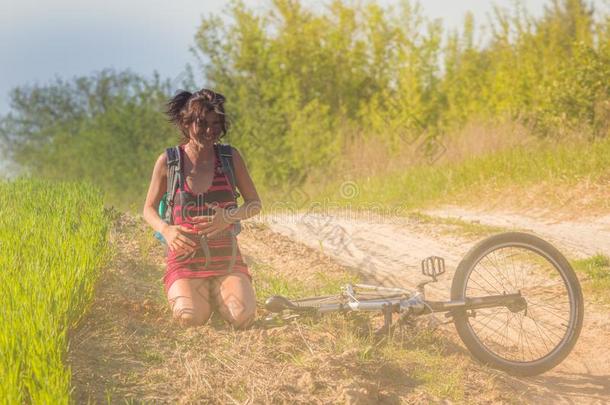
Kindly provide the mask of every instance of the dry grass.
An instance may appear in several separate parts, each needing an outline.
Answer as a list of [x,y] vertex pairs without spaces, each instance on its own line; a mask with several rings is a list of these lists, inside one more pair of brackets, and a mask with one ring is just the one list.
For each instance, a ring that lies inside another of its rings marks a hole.
[[[302,321],[271,329],[256,328],[235,332],[216,316],[204,327],[181,329],[172,322],[162,289],[163,259],[161,246],[151,242],[150,230],[139,221],[124,215],[116,224],[113,237],[116,254],[100,280],[94,305],[82,324],[71,335],[69,358],[73,373],[74,399],[77,403],[95,402],[230,403],[427,403],[448,400],[460,402],[510,402],[514,391],[507,392],[504,376],[475,365],[459,344],[455,344],[441,332],[422,327],[418,333],[403,328],[383,339],[376,338],[372,332],[381,322],[380,318],[360,314],[327,316],[318,321]],[[299,293],[324,290],[324,286],[352,278],[345,269],[324,255],[271,232],[262,226],[247,226],[240,236],[240,246],[253,273],[260,305],[267,294],[288,282]],[[259,317],[265,314],[259,305]]]
[[610,209],[610,175],[593,180],[588,175],[577,181],[542,181],[525,187],[519,184],[509,185],[497,185],[491,182],[447,198],[443,202],[443,204],[452,204],[490,211],[497,210],[503,210],[519,212],[525,215],[542,216],[548,215],[556,220],[577,220],[587,216],[609,215]]
[[[584,175],[577,179],[560,178],[523,185],[518,183],[498,185],[491,181],[452,196],[444,202],[467,205],[481,209],[500,209],[526,212],[535,210],[537,214],[552,213],[553,218],[566,220],[582,218],[583,214],[593,216],[604,215],[610,212],[610,172],[592,175]],[[447,152],[440,161],[460,162],[471,156],[479,156],[511,148],[518,145],[541,144],[541,140],[533,136],[528,128],[518,123],[508,121],[503,124],[470,124],[457,134],[449,136],[447,142]],[[549,146],[559,143],[573,146],[577,148],[588,141],[584,131],[572,131],[564,133],[561,139],[556,138],[549,141]]]
[[446,152],[441,156],[438,162],[460,162],[475,156],[480,156],[509,149],[521,145],[526,145],[531,142],[535,142],[536,138],[528,128],[519,122],[509,120],[505,120],[500,123],[496,123],[481,121],[472,121],[458,131],[448,134],[442,141],[446,148]]
[[[420,165],[429,164],[427,158],[422,152],[422,144],[426,138],[424,134],[411,142],[407,139],[399,141],[394,148],[387,144],[367,137],[362,133],[356,132],[344,146],[344,152],[340,164],[339,172],[345,177],[360,178],[379,173],[392,173]],[[445,150],[434,163],[460,162],[475,156],[480,156],[508,149],[520,145],[525,145],[536,140],[528,128],[517,122],[506,120],[502,123],[494,123],[482,121],[474,121],[469,123],[460,130],[446,134],[440,141]]]
[[[603,215],[610,212],[610,170],[608,164],[608,138],[589,140],[585,133],[572,132],[544,140],[536,138],[527,127],[508,120],[501,124],[471,123],[458,132],[450,133],[439,139],[434,156],[425,156],[421,147],[423,135],[415,142],[400,142],[392,148],[381,142],[371,141],[359,132],[344,146],[344,153],[336,171],[327,171],[321,175],[313,174],[299,191],[304,202],[323,201],[354,207],[365,206],[403,207],[413,209],[448,203],[479,208],[491,211],[497,208],[510,210],[551,212],[557,217],[567,218],[585,215]],[[342,192],[347,183],[355,191],[347,197]]]

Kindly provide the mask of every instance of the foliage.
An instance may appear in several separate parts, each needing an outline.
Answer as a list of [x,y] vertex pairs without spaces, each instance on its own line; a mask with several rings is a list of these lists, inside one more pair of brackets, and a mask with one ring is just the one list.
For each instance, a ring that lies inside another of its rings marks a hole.
[[0,121],[0,139],[4,140],[8,154],[27,174],[38,177],[69,180],[87,180],[93,182],[105,191],[107,201],[124,208],[135,202],[141,205],[155,160],[164,149],[178,141],[179,133],[173,129],[162,112],[167,95],[171,88],[169,81],[161,82],[157,74],[151,81],[129,72],[117,73],[111,70],[105,70],[91,77],[79,77],[70,82],[59,79],[54,83],[44,86],[20,87],[13,90],[11,94],[13,111]]
[[[595,15],[593,7],[582,0],[550,0],[541,17],[535,18],[527,13],[524,3],[517,1],[512,9],[496,8],[486,28],[490,35],[477,39],[479,32],[472,15],[466,15],[463,30],[444,34],[441,22],[424,18],[418,4],[407,1],[398,2],[398,7],[383,8],[373,2],[330,1],[323,12],[315,13],[296,0],[275,0],[271,6],[258,12],[248,9],[239,1],[232,2],[228,13],[235,18],[231,25],[216,17],[205,18],[196,37],[197,50],[212,61],[202,67],[206,77],[237,103],[232,107],[239,125],[233,135],[254,155],[265,155],[264,163],[257,161],[261,177],[284,181],[301,180],[304,167],[335,160],[337,149],[351,138],[346,128],[363,128],[364,136],[384,142],[391,152],[399,142],[416,140],[423,134],[432,138],[479,118],[501,120],[507,117],[529,121],[539,134],[549,136],[563,129],[581,129],[588,133],[604,136],[608,134],[610,66],[608,59],[610,24],[607,15]],[[316,103],[315,123],[329,130],[333,137],[294,123],[296,117],[311,109],[312,103]],[[308,136],[319,142],[301,139]]]
[[[543,14],[537,18],[527,13],[523,1],[515,1],[511,8],[496,7],[490,20],[482,26],[467,14],[462,29],[446,32],[440,20],[426,19],[417,3],[405,0],[384,8],[373,1],[328,0],[320,12],[298,0],[274,0],[264,7],[251,10],[238,0],[232,0],[227,9],[228,20],[214,14],[203,18],[195,37],[194,52],[206,81],[196,87],[211,87],[227,96],[227,112],[233,125],[229,141],[239,147],[258,186],[266,192],[293,188],[313,176],[325,176],[341,159],[343,150],[358,137],[384,145],[391,159],[403,144],[424,141],[424,152],[448,134],[480,119],[488,122],[521,121],[542,137],[557,138],[568,132],[579,132],[587,137],[606,137],[610,127],[610,17],[584,0],[549,0]],[[92,78],[76,78],[72,84],[60,82],[45,87],[17,88],[12,92],[13,112],[0,120],[0,131],[15,161],[32,172],[46,176],[90,179],[104,188],[110,201],[122,205],[141,203],[156,155],[177,139],[177,131],[167,124],[160,110],[174,88],[156,77],[151,83],[134,74],[105,72]],[[182,85],[195,91],[192,77]]]

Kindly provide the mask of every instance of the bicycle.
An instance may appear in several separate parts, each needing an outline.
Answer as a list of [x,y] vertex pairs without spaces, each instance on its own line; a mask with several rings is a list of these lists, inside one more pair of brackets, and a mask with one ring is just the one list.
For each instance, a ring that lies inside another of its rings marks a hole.
[[431,256],[421,260],[421,272],[432,279],[418,284],[415,291],[399,287],[386,287],[363,284],[344,284],[339,294],[295,299],[291,299],[278,295],[269,297],[264,304],[270,315],[264,320],[270,324],[292,320],[304,316],[319,316],[329,312],[380,311],[384,316],[384,325],[380,332],[389,331],[392,326],[392,313],[400,313],[397,324],[404,325],[415,316],[443,312],[453,322],[464,345],[477,360],[513,375],[528,376],[540,374],[553,368],[566,358],[574,346],[581,331],[584,313],[581,287],[572,267],[563,255],[550,243],[530,233],[518,232],[504,232],[487,237],[473,246],[458,264],[453,278],[449,301],[432,301],[425,298],[425,284],[437,281],[437,277],[445,273],[445,263],[443,257]]

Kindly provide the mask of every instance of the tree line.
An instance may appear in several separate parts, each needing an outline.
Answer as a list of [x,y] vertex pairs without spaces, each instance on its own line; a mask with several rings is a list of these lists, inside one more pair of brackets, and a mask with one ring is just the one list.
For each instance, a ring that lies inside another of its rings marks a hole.
[[341,159],[343,147],[358,138],[385,144],[390,159],[400,143],[414,139],[439,139],[473,121],[521,121],[540,137],[560,137],[573,131],[586,135],[589,139],[608,136],[610,129],[610,16],[584,0],[549,0],[540,16],[529,15],[523,2],[513,2],[510,8],[495,7],[490,20],[480,23],[467,13],[461,29],[445,30],[441,21],[425,17],[419,4],[404,0],[385,8],[374,2],[327,1],[318,12],[301,0],[274,0],[264,9],[251,10],[239,1],[231,1],[227,9],[228,20],[214,14],[203,18],[194,38],[198,72],[206,79],[197,83],[191,70],[178,85],[156,75],[150,80],[135,73],[106,70],[94,75],[42,86],[14,88],[11,94],[11,112],[0,119],[0,132],[12,160],[23,169],[40,176],[89,179],[101,185],[115,204],[141,203],[156,156],[166,147],[175,144],[179,135],[162,114],[165,102],[179,87],[193,91],[207,86],[227,96],[226,111],[232,126],[228,140],[241,150],[257,183],[270,190],[301,183],[309,176],[333,175],[330,169]]

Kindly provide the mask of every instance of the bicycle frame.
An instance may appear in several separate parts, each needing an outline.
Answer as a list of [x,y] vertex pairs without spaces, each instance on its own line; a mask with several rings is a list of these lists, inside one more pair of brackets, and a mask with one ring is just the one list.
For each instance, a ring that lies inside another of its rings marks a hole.
[[[404,316],[429,314],[435,312],[449,312],[457,310],[473,311],[477,309],[504,306],[514,313],[527,308],[526,300],[519,293],[507,294],[447,301],[426,301],[423,287],[427,282],[418,284],[417,291],[394,287],[384,287],[365,284],[347,284],[341,287],[346,298],[345,303],[338,303],[320,304],[314,308],[305,306],[301,307],[282,297],[274,296],[267,301],[267,307],[273,312],[279,312],[284,309],[288,309],[298,312],[313,312],[321,314],[332,312],[367,311],[381,311],[384,315],[384,328],[389,328],[392,321],[392,313],[400,313]],[[381,298],[357,300],[354,288],[389,294]]]
[[[467,310],[504,306],[515,312],[522,310],[527,305],[520,293],[508,294],[475,298],[468,298],[464,300],[440,301],[426,301],[423,291],[414,292],[406,289],[389,287],[382,287],[364,284],[346,284],[342,288],[348,299],[347,303],[322,304],[317,308],[318,312],[323,313],[339,311],[384,311],[388,306],[392,308],[392,312],[397,312],[401,313],[408,312],[413,315],[421,315],[436,312],[446,312],[458,309]],[[385,297],[377,299],[371,299],[359,300],[355,298],[354,287],[379,292],[395,293],[410,296],[407,298],[393,297]]]

